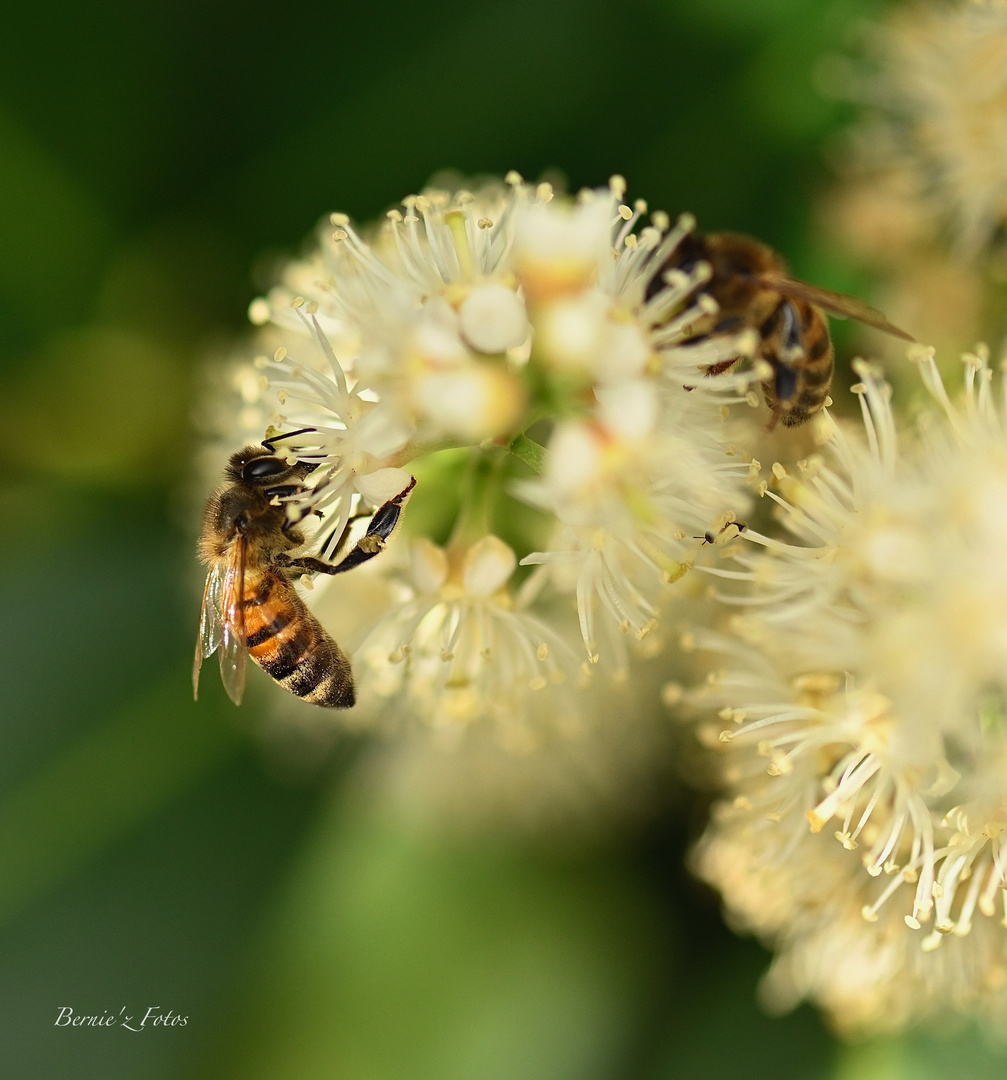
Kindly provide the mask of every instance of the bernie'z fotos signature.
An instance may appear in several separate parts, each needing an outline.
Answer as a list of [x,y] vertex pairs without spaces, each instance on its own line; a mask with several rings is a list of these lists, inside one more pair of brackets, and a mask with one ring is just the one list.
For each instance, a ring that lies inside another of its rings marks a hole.
[[142,1019],[128,1014],[124,1005],[118,1014],[103,1011],[102,1016],[94,1015],[75,1014],[70,1006],[61,1007],[54,1026],[93,1027],[107,1027],[120,1026],[132,1031],[141,1031],[148,1027],[183,1027],[187,1025],[189,1017],[179,1015],[172,1010],[162,1011],[160,1006],[149,1007]]

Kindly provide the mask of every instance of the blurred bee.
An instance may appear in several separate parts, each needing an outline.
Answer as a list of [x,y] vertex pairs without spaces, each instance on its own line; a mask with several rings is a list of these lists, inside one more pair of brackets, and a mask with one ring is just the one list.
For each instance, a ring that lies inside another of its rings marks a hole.
[[[718,336],[736,334],[748,328],[756,329],[759,339],[756,355],[770,364],[774,375],[762,385],[765,399],[773,413],[770,429],[779,421],[788,428],[805,423],[826,404],[834,369],[834,354],[825,311],[840,317],[851,317],[909,342],[916,339],[888,321],[881,312],[856,298],[822,289],[789,277],[784,259],[768,246],[752,238],[734,233],[687,234],[652,278],[645,295],[648,300],[664,288],[667,271],[692,272],[701,262],[710,266],[710,276],[699,290],[717,303],[716,311],[700,317],[690,328],[686,344]],[[712,364],[706,370],[706,375],[717,375],[730,369],[742,358],[738,356]]]
[[[289,465],[268,442],[236,452],[225,469],[226,483],[209,498],[199,545],[200,558],[209,568],[202,605],[193,673],[194,696],[198,696],[198,681],[202,661],[218,649],[221,676],[229,698],[240,705],[245,685],[245,658],[247,654],[280,685],[308,702],[332,708],[348,708],[354,704],[355,694],[350,662],[308,609],[292,584],[292,578],[306,572],[337,574],[353,568],[380,553],[399,519],[403,505],[416,480],[375,511],[365,534],[341,562],[332,563],[308,556],[294,557],[290,552],[304,545],[304,537],[280,500],[303,491],[303,480],[317,465],[300,461]],[[336,547],[337,552],[348,534],[349,524]]]

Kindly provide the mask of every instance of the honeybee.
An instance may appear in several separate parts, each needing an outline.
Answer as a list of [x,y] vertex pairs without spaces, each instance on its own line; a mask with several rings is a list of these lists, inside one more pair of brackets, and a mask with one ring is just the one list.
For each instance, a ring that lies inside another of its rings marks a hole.
[[[834,367],[834,353],[825,312],[841,317],[851,317],[909,342],[915,338],[889,322],[881,312],[856,298],[822,289],[789,277],[784,259],[766,244],[741,234],[727,233],[687,234],[651,279],[645,295],[648,300],[665,286],[664,276],[669,270],[692,271],[701,263],[709,264],[710,276],[700,291],[716,302],[717,310],[700,318],[690,328],[686,343],[739,332],[751,327],[760,335],[756,355],[772,366],[773,377],[762,384],[765,399],[773,414],[770,429],[779,421],[788,428],[805,423],[824,406],[829,393]],[[731,369],[741,356],[711,364],[705,374],[716,375]]]
[[225,471],[226,483],[210,497],[205,511],[198,555],[209,568],[203,599],[193,672],[194,696],[198,696],[199,671],[203,660],[218,650],[222,681],[231,700],[240,705],[244,690],[246,653],[282,687],[308,702],[332,708],[350,708],[355,702],[355,691],[350,663],[343,652],[312,614],[294,588],[292,578],[306,572],[336,574],[354,568],[380,552],[398,521],[406,498],[416,483],[413,477],[406,488],[375,511],[365,534],[341,561],[333,563],[309,556],[294,557],[291,553],[305,543],[297,521],[291,521],[282,500],[303,490],[303,479],[318,466],[301,460],[289,465],[268,442],[260,446],[249,446],[231,456]]

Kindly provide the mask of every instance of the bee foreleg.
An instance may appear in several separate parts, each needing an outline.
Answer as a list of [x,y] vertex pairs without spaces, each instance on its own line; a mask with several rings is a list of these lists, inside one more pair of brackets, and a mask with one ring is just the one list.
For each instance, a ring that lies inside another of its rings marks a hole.
[[[373,512],[368,510],[354,512],[349,516],[334,545],[330,558],[333,560],[342,552],[349,537],[352,526],[355,522],[367,517],[373,517]],[[332,541],[334,533],[330,533],[321,547],[321,554],[324,555],[326,549]]]
[[365,534],[351,550],[347,556],[338,563],[330,563],[310,556],[295,558],[280,556],[277,561],[286,568],[303,572],[333,575],[352,569],[369,560],[383,550],[401,515],[404,500],[415,485],[415,478],[411,478],[409,485],[402,491],[375,511]]

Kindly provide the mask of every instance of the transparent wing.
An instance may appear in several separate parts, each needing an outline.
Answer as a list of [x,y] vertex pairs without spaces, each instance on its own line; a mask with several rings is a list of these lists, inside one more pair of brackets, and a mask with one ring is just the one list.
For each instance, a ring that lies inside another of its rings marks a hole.
[[244,588],[247,542],[243,536],[239,535],[225,564],[221,577],[221,637],[219,654],[219,663],[222,682],[229,697],[236,705],[240,704],[244,693],[246,661],[244,603]]
[[219,563],[212,566],[207,576],[202,603],[193,670],[193,681],[194,699],[198,699],[198,687],[200,670],[203,660],[211,655],[221,645],[223,629],[221,614],[221,593],[223,585],[223,565]]
[[765,277],[760,279],[761,283],[785,296],[807,301],[839,317],[850,317],[907,341],[915,342],[915,338],[886,319],[883,313],[860,299],[817,287],[795,279],[783,277]]

